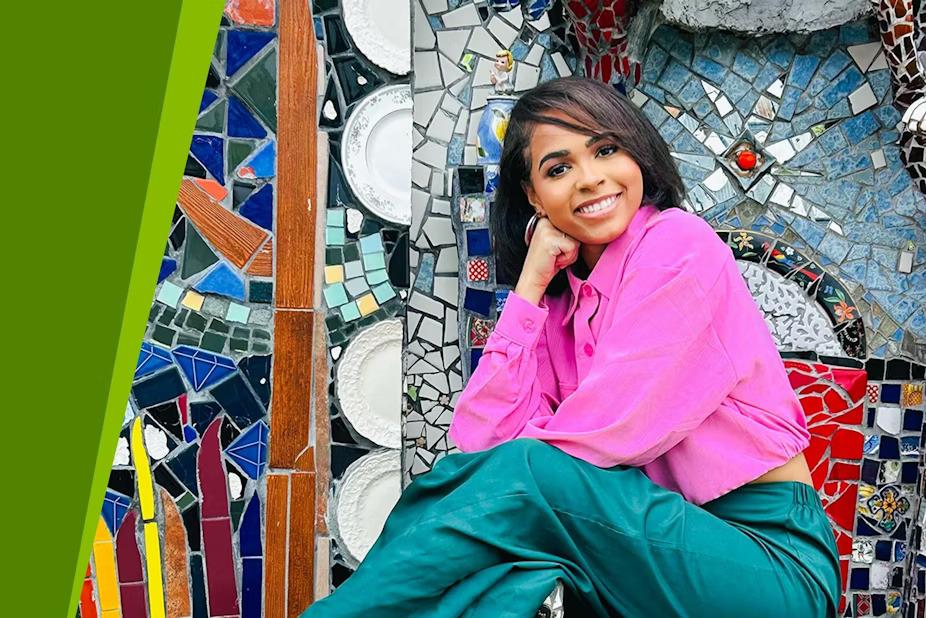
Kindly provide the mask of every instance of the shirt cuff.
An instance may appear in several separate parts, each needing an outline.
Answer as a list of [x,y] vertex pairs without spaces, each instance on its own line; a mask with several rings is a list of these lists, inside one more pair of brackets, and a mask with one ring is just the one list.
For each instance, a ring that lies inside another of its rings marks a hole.
[[501,336],[517,344],[529,349],[535,349],[550,310],[542,302],[540,306],[535,305],[514,292],[510,292],[501,315],[498,320],[493,333]]

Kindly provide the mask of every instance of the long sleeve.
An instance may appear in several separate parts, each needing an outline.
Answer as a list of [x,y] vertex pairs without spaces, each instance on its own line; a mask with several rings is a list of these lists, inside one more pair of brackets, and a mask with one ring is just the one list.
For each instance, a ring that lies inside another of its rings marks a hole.
[[671,265],[631,265],[620,286],[613,317],[599,337],[588,375],[581,382],[577,390],[563,400],[554,415],[525,413],[525,427],[515,436],[541,439],[574,456],[604,468],[620,464],[643,467],[680,442],[714,412],[737,383],[736,371],[716,332],[708,294],[716,301],[724,290],[702,289],[718,281],[718,268],[732,267],[716,261],[712,267],[699,260],[684,260]]
[[486,449],[516,437],[530,419],[552,415],[557,403],[558,388],[549,358],[544,330],[549,311],[544,307],[536,306],[512,292],[492,334],[488,339],[478,366],[471,376],[456,405],[449,433],[450,438],[464,452]]

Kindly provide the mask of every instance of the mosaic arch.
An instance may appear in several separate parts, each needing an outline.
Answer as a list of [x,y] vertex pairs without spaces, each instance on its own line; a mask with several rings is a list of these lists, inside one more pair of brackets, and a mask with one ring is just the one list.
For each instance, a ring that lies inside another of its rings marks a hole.
[[[479,162],[476,132],[491,94],[489,70],[499,47],[513,51],[515,94],[557,76],[605,69],[579,42],[576,9],[553,2],[411,1],[412,50],[404,49],[352,0],[232,0],[220,28],[81,598],[80,616],[293,616],[350,577],[402,487],[455,448],[446,436],[454,405],[508,292],[497,284],[488,228],[495,168]],[[845,589],[841,614],[851,616],[926,612],[926,552],[922,539],[924,368],[923,197],[912,184],[897,145],[899,114],[876,20],[866,18],[811,33],[742,37],[719,31],[687,32],[665,23],[631,44],[628,65],[611,63],[611,70],[639,81],[629,94],[668,141],[687,188],[686,206],[712,223],[731,247],[776,339],[814,435],[808,458],[840,548]],[[377,178],[357,154],[380,146],[362,126],[394,131],[403,124],[410,129],[408,165],[396,164],[381,192],[390,199],[373,199]],[[745,176],[736,168],[744,141],[764,162]],[[615,14],[615,29],[631,28]]]

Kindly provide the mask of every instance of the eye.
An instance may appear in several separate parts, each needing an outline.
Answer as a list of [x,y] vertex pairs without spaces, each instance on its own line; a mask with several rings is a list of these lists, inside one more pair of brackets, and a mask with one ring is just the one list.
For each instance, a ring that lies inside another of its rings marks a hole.
[[547,170],[546,175],[549,177],[556,177],[560,176],[566,172],[567,168],[566,164],[557,164],[552,166]]
[[618,147],[613,144],[609,144],[603,146],[599,149],[597,155],[605,157],[610,156],[618,151]]

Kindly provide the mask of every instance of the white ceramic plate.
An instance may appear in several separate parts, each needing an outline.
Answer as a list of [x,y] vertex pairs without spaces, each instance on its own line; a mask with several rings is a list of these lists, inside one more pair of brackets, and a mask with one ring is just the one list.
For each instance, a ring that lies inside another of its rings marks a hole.
[[343,413],[357,432],[379,445],[391,448],[401,448],[402,343],[403,333],[402,322],[394,319],[379,322],[361,332],[351,341],[337,367],[337,391]]
[[360,458],[348,467],[338,488],[335,501],[337,529],[341,547],[347,555],[359,564],[378,538],[389,514],[401,496],[401,471],[400,450],[380,450]]
[[361,101],[348,119],[342,137],[341,152],[342,166],[348,183],[356,196],[370,212],[391,222],[407,225],[411,222],[412,99],[409,85],[395,85],[379,89]]
[[406,0],[344,0],[341,5],[346,26],[356,45],[364,56],[377,65],[397,75],[406,75],[410,70],[411,42],[411,28],[410,3]]

